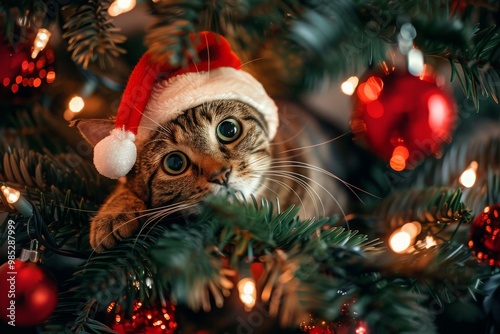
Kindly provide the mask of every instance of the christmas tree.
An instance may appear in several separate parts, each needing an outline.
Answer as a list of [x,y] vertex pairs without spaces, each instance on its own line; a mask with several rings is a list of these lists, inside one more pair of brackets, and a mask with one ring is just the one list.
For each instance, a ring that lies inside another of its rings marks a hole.
[[[500,333],[500,188],[500,116],[498,104],[500,77],[500,6],[496,0],[406,1],[199,1],[25,0],[0,3],[1,66],[0,179],[1,333],[469,333]],[[355,172],[345,181],[356,185],[348,213],[320,219],[298,216],[299,207],[281,207],[277,198],[243,200],[236,194],[208,198],[198,214],[186,223],[173,218],[157,222],[153,211],[146,213],[154,221],[141,234],[121,241],[116,247],[95,254],[89,244],[89,221],[118,182],[100,176],[92,163],[92,149],[68,122],[78,118],[108,118],[114,115],[131,69],[146,50],[160,61],[183,67],[193,47],[188,34],[208,30],[226,37],[249,69],[275,99],[306,109],[332,127],[350,131],[338,143],[350,156],[335,157]]]

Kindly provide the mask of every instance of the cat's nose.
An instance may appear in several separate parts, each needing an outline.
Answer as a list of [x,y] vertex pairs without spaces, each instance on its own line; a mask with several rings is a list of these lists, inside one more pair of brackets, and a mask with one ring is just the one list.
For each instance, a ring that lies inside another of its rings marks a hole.
[[225,186],[226,187],[228,186],[228,182],[231,171],[231,167],[225,167],[218,171],[219,172],[212,173],[209,177],[208,181],[214,183]]

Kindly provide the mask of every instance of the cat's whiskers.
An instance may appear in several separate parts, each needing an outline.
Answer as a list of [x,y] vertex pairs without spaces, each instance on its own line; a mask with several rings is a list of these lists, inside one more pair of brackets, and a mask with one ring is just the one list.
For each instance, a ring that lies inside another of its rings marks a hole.
[[146,228],[151,228],[162,221],[162,220],[168,216],[180,211],[194,207],[200,203],[200,201],[193,202],[186,202],[178,203],[169,208],[165,208],[161,209],[153,216],[149,217],[146,221],[142,226],[137,234],[134,244],[135,244]]
[[312,170],[323,174],[333,178],[337,180],[343,184],[353,193],[360,202],[364,204],[364,203],[357,193],[353,190],[357,190],[361,192],[379,199],[381,198],[367,191],[348,182],[344,180],[332,173],[320,167],[307,163],[299,161],[285,160],[273,160],[272,165],[277,167],[290,168],[302,168]]
[[[142,118],[146,119],[150,121],[158,127],[158,130],[154,129],[155,130],[155,131],[159,131],[160,129],[165,131],[165,133],[168,133],[168,129],[165,127],[160,123],[151,117],[149,116],[141,110],[138,109],[138,107],[134,106],[134,108],[137,112],[141,114]],[[145,128],[147,127],[143,126],[139,125],[139,128]],[[149,129],[149,130],[153,130],[153,129]]]
[[[267,177],[266,180],[275,183],[284,188],[288,191],[293,193],[294,195],[298,200],[301,208],[304,208],[304,204],[301,197],[300,196],[297,192],[297,191],[293,189],[294,188],[284,182],[277,179],[275,179],[271,177]],[[266,184],[261,184],[261,187],[264,187],[269,190],[276,195],[276,198],[278,198],[278,194],[276,191],[272,190],[272,188],[265,185]],[[250,177],[259,178],[258,176],[253,176],[253,175]]]
[[307,150],[312,148],[317,147],[331,143],[351,133],[351,131],[348,131],[338,136],[328,140],[318,143],[310,145],[304,146],[299,147],[287,150],[282,151],[277,154],[281,154],[288,153],[294,151]]
[[[312,202],[316,215],[319,215],[321,210],[323,216],[327,214],[321,197],[311,184],[308,181],[317,185],[325,191],[339,206],[341,212],[343,212],[341,207],[338,202],[332,194],[318,182],[310,178],[295,172],[278,170],[270,172],[269,171],[263,172],[263,175],[268,176],[280,177],[281,178],[288,179],[294,182],[304,189],[307,193]],[[297,194],[296,192],[293,193]]]
[[[140,236],[142,232],[153,219],[158,219],[158,223],[160,221],[159,218],[163,218],[174,213],[179,211],[185,208],[189,208],[190,205],[193,206],[199,203],[199,202],[189,204],[183,203],[176,203],[158,207],[154,208],[137,211],[131,211],[127,212],[123,211],[117,212],[115,213],[143,213],[133,218],[120,223],[119,225],[113,227],[110,233],[106,234],[102,239],[103,241],[96,246],[100,246],[105,239],[110,236],[114,234],[114,232],[122,228],[128,224],[141,219],[149,216],[153,216],[153,218],[148,218],[141,228],[138,234],[134,243],[135,244]],[[87,263],[95,252],[95,248],[89,256]]]

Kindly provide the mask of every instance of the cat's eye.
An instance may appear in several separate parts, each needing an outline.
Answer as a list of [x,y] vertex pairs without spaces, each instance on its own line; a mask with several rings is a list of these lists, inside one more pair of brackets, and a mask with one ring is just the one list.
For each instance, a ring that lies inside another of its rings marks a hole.
[[216,132],[218,139],[221,143],[226,144],[230,143],[236,140],[240,136],[241,132],[241,125],[236,119],[232,118],[227,118],[219,123],[217,126]]
[[163,160],[163,168],[166,173],[173,175],[178,175],[182,173],[186,170],[189,165],[189,161],[184,153],[175,151],[177,152],[172,152],[165,156]]

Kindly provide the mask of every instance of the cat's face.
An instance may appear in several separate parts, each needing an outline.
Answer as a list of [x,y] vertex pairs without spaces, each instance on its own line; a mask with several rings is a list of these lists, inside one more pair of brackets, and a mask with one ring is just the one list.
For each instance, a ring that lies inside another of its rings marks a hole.
[[138,157],[131,182],[138,182],[149,189],[149,198],[143,200],[153,207],[200,199],[206,195],[228,189],[243,193],[247,198],[251,195],[258,195],[265,185],[262,174],[269,166],[271,161],[270,144],[268,138],[266,121],[255,109],[241,102],[229,100],[217,100],[188,110],[175,119],[160,125],[149,133],[149,137],[138,148]]

